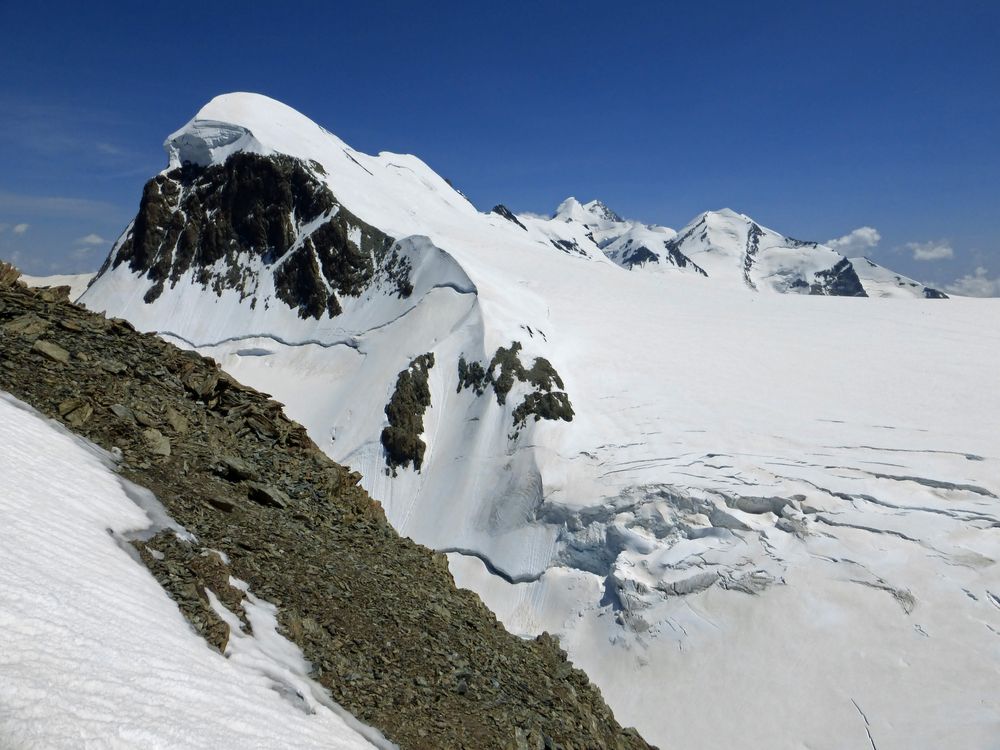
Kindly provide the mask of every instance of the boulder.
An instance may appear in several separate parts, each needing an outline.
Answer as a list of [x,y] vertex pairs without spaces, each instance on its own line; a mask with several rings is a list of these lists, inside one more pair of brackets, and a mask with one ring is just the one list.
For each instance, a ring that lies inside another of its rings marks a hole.
[[65,420],[69,424],[74,427],[80,427],[88,421],[93,414],[93,406],[85,400],[77,398],[71,398],[60,403],[57,408],[59,413]]
[[251,479],[255,477],[255,473],[251,467],[243,460],[234,456],[228,455],[223,455],[218,458],[213,468],[215,473],[231,481],[239,481],[247,479]]
[[179,434],[187,434],[189,427],[187,418],[172,406],[168,406],[165,412],[165,418],[167,422],[174,431]]
[[58,345],[52,342],[41,339],[37,339],[32,346],[32,350],[48,358],[53,361],[63,364],[68,364],[70,359],[70,353]]
[[283,509],[287,507],[290,501],[288,497],[280,490],[273,486],[257,482],[251,482],[248,486],[248,498],[254,502],[264,506],[274,507]]
[[5,332],[29,337],[40,335],[49,329],[49,323],[34,313],[26,313],[4,324],[2,328]]
[[21,275],[19,271],[12,265],[3,261],[0,261],[0,287],[5,286],[11,286],[18,283]]
[[55,286],[41,287],[38,291],[39,296],[46,302],[69,302],[71,287],[66,285],[61,286]]
[[195,395],[199,398],[203,400],[210,396],[215,389],[219,381],[219,374],[215,371],[210,371],[204,374],[193,371],[183,378],[184,385]]
[[158,430],[153,428],[150,428],[143,431],[143,436],[147,444],[150,454],[167,457],[171,455],[171,445],[169,439]]
[[111,405],[109,408],[112,413],[120,419],[134,424],[136,421],[133,411],[128,407],[122,404],[117,403]]

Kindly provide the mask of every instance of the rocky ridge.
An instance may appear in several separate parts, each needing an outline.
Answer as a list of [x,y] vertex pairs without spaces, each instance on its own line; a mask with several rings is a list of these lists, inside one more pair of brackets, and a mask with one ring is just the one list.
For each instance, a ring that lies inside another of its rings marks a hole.
[[314,676],[342,706],[404,748],[648,748],[634,730],[622,729],[584,673],[572,667],[554,639],[545,634],[531,641],[512,637],[473,593],[455,587],[444,557],[395,534],[378,506],[357,484],[361,477],[324,456],[301,428],[283,416],[280,404],[230,378],[211,360],[136,331],[125,321],[105,318],[68,303],[63,289],[25,289],[10,268],[0,268],[0,387],[122,458],[119,470],[124,478],[149,488],[196,541],[187,543],[168,530],[134,543],[143,561],[210,645],[224,650],[230,631],[211,606],[209,592],[240,616],[243,593],[230,585],[230,577],[245,581],[258,596],[276,605],[283,633],[298,645],[314,667]]
[[323,166],[289,157],[238,152],[221,165],[203,166],[186,163],[146,182],[137,215],[113,249],[100,273],[125,263],[151,282],[143,301],[150,303],[162,295],[166,286],[175,286],[188,273],[195,282],[221,296],[223,290],[235,290],[253,306],[270,303],[268,284],[261,281],[261,271],[268,268],[274,276],[274,295],[304,318],[336,317],[342,310],[342,299],[357,296],[377,278],[383,278],[396,295],[407,297],[412,291],[406,261],[401,258],[392,238],[357,218],[345,209],[322,182]]

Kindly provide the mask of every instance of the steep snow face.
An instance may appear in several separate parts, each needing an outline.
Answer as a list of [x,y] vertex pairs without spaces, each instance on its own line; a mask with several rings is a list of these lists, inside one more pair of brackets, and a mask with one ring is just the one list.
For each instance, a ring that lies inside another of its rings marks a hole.
[[[401,297],[396,281],[377,275],[346,292],[332,287],[341,311],[304,317],[277,294],[274,264],[265,247],[236,247],[254,268],[257,302],[227,280],[226,260],[200,276],[198,263],[175,279],[166,273],[159,296],[143,301],[157,280],[147,274],[171,247],[153,247],[149,267],[109,263],[82,300],[214,357],[240,380],[275,395],[330,456],[357,469],[400,532],[449,553],[457,580],[477,590],[515,632],[558,632],[576,662],[586,667],[620,717],[661,746],[864,747],[871,737],[881,750],[933,743],[985,749],[1000,730],[1000,500],[1000,396],[994,382],[1000,355],[1000,308],[991,300],[851,299],[864,291],[851,263],[824,246],[790,240],[731,210],[702,215],[677,234],[620,220],[593,205],[566,201],[554,219],[515,215],[503,208],[482,215],[415,157],[361,155],[287,108],[260,97],[234,95],[213,101],[198,117],[247,129],[261,146],[257,158],[292,158],[353,218],[388,238],[412,291]],[[400,398],[419,413],[422,432],[402,436],[421,454],[421,465],[388,466],[382,438],[400,374],[420,362],[431,404]],[[300,247],[309,235],[293,207],[286,221]],[[357,257],[349,235],[334,258]],[[639,246],[658,256],[630,264]]]
[[748,217],[728,209],[704,213],[680,231],[670,247],[686,256],[704,270],[707,276],[728,284],[741,284],[752,290],[843,296],[866,296],[866,292],[849,261],[823,245],[791,239],[761,226]]
[[[249,594],[255,638],[235,628],[230,660],[213,651],[195,634],[173,602],[131,552],[126,537],[152,525],[151,517],[131,499],[149,495],[139,488],[124,485],[109,468],[110,456],[70,435],[6,395],[0,393],[0,467],[5,481],[0,499],[0,634],[3,648],[0,688],[0,746],[14,748],[145,747],[285,748],[289,746],[351,750],[375,747],[345,723],[324,691],[307,678],[308,667],[299,651],[274,630],[273,607]],[[264,651],[253,644],[267,638]]]
[[891,298],[912,298],[947,299],[947,295],[938,290],[896,273],[879,265],[867,258],[851,258],[850,260],[869,296]]

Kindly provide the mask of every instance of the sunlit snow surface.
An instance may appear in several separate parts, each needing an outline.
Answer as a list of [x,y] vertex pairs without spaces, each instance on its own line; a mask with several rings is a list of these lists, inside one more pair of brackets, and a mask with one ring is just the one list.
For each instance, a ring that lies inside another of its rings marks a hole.
[[[418,541],[448,551],[458,583],[476,590],[514,632],[558,632],[575,662],[587,669],[620,718],[663,747],[892,748],[936,747],[997,748],[1000,723],[1000,304],[986,300],[861,299],[777,294],[781,272],[837,255],[764,230],[751,265],[744,256],[749,218],[728,210],[698,216],[684,251],[710,274],[622,269],[598,247],[619,230],[591,204],[567,201],[552,220],[521,216],[523,227],[496,214],[480,214],[416,157],[360,154],[290,109],[259,96],[231,95],[213,100],[198,118],[233,125],[217,136],[219,160],[238,147],[316,159],[333,194],[353,213],[404,242],[415,269],[413,295],[405,301],[376,288],[342,301],[345,313],[332,320],[304,321],[278,302],[251,310],[229,291],[219,298],[186,277],[150,305],[141,300],[150,283],[122,266],[97,280],[82,301],[217,358],[236,378],[275,395],[330,456],[359,470],[397,528]],[[483,361],[515,339],[524,345],[523,362],[544,355],[561,373],[577,417],[571,422],[534,422],[512,439],[511,412],[525,394],[518,385],[501,407],[490,393],[457,392],[457,358]],[[387,477],[379,437],[397,374],[414,356],[433,351],[424,469]],[[175,164],[184,144],[215,143],[211,128],[195,122],[167,145]],[[671,229],[646,229],[629,235],[647,244],[673,236]]]
[[[267,639],[264,650],[276,656],[264,667],[259,649],[248,648],[250,637],[236,632],[232,662],[207,647],[146,569],[123,548],[123,535],[150,526],[150,517],[129,497],[99,451],[55,427],[6,396],[0,395],[0,676],[0,747],[5,748],[328,748],[348,750],[373,747],[335,712],[311,695],[287,699],[286,665],[303,663],[289,643],[268,628],[269,605],[256,601],[251,609],[254,628],[262,627]],[[308,679],[290,683],[306,692]]]

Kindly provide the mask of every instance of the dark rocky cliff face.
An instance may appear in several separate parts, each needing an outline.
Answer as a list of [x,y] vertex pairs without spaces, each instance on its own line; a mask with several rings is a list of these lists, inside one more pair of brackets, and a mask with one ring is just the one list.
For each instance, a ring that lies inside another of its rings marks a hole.
[[818,295],[841,296],[864,297],[868,296],[851,262],[845,258],[827,270],[816,273],[814,282],[810,286],[810,294]]
[[398,468],[412,464],[416,471],[420,471],[427,444],[420,438],[424,430],[423,416],[431,404],[431,394],[428,383],[429,370],[435,365],[434,353],[427,353],[417,357],[398,375],[395,389],[384,411],[390,424],[382,431],[380,439],[386,453],[387,464],[386,473],[395,476]]
[[399,296],[408,296],[412,290],[408,276],[409,266],[399,256],[393,239],[358,218],[341,205],[319,177],[323,167],[288,157],[238,153],[219,166],[186,165],[151,179],[144,188],[138,214],[102,270],[126,263],[132,271],[142,272],[152,283],[145,296],[147,303],[157,299],[167,285],[175,285],[191,270],[196,282],[219,293],[229,288],[257,302],[261,266],[273,269],[276,296],[306,318],[334,317],[341,312],[341,298],[361,294],[380,271],[385,272]]
[[[630,239],[625,242],[624,248],[620,252],[619,264],[631,271],[637,266],[641,267],[648,263],[657,263],[661,262],[661,256],[644,245]],[[707,277],[708,275],[704,270],[678,249],[677,243],[673,240],[663,242],[663,253],[662,258],[664,263],[671,264],[679,268],[690,268],[698,274]]]
[[498,204],[491,209],[491,213],[496,214],[510,221],[525,231],[527,229],[520,220],[503,204]]

